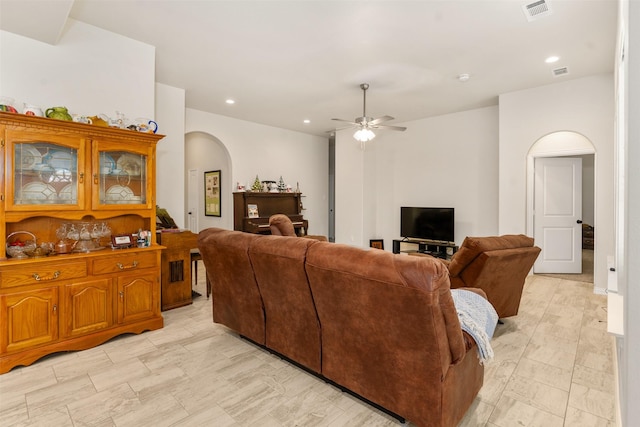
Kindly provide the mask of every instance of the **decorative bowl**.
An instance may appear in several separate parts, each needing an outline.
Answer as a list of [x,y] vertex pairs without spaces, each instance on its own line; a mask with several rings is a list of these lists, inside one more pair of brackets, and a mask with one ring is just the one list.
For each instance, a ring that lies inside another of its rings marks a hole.
[[[36,239],[32,233],[24,231],[18,231],[8,235],[6,242],[6,252],[10,257],[19,259],[22,258],[27,258],[29,257],[28,253],[33,251],[37,248]],[[24,234],[29,235],[32,239],[23,240],[18,239],[20,238],[11,239],[15,236],[20,234]]]

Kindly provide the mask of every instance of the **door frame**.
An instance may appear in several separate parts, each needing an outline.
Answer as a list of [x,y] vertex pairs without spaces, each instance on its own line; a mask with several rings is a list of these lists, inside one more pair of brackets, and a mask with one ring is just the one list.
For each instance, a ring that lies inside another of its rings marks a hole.
[[186,210],[187,224],[187,228],[192,232],[197,234],[199,231],[199,225],[200,205],[199,196],[201,193],[199,184],[200,170],[196,168],[188,168],[187,173]]
[[[534,194],[535,172],[535,158],[540,157],[567,157],[594,154],[594,183],[597,182],[597,155],[594,144],[585,136],[579,133],[571,131],[556,131],[543,136],[533,143],[527,154],[526,185],[526,225],[527,235],[534,236]],[[595,261],[597,258],[598,242],[596,239],[594,247],[594,286],[598,265]],[[597,185],[594,185],[594,206],[598,206],[597,199]],[[594,229],[597,225],[597,210],[594,210]]]

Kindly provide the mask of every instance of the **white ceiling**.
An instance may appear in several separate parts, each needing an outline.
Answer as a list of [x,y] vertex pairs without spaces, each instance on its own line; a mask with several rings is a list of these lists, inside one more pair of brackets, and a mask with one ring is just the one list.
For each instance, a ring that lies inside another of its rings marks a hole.
[[[338,124],[330,118],[352,119],[362,115],[362,94],[359,83],[371,84],[367,96],[367,116],[390,115],[396,118],[391,125],[426,117],[497,104],[499,94],[613,71],[618,1],[612,0],[546,0],[553,13],[528,23],[522,8],[535,0],[491,0],[375,1],[313,0],[274,1],[157,0],[0,0],[0,28],[54,44],[63,32],[68,17],[156,46],[156,82],[186,89],[186,104],[190,108],[321,136]],[[568,66],[569,74],[554,78],[552,69]],[[551,54],[561,58],[554,65],[543,62]],[[463,84],[456,77],[467,72],[472,78]],[[237,101],[233,106],[224,103],[228,97]]]

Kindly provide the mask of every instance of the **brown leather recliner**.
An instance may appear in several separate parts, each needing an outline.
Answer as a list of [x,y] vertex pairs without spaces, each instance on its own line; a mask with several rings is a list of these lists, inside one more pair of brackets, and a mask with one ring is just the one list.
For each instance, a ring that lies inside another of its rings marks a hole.
[[[295,229],[291,220],[287,215],[281,214],[273,214],[269,219],[270,230],[272,235],[283,236],[297,236]],[[316,240],[323,241],[327,241],[326,236],[316,235],[305,235],[304,237]]]
[[534,245],[534,239],[525,235],[511,235],[480,237],[466,237],[460,248],[453,256],[450,261],[445,261],[449,269],[451,288],[469,287],[482,289],[486,294],[488,300],[492,303],[500,318],[504,318],[517,315],[525,280],[540,252],[540,248]]

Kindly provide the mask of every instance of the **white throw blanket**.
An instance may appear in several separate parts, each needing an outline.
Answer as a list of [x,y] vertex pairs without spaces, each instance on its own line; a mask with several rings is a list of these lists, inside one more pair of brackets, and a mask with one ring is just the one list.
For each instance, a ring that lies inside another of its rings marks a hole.
[[494,332],[498,319],[498,315],[494,308],[486,299],[474,292],[460,289],[452,289],[451,291],[456,309],[461,325],[462,330],[470,334],[477,343],[478,355],[481,364],[491,360],[494,355],[490,342]]

